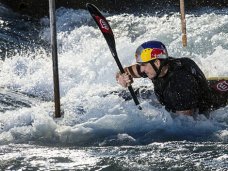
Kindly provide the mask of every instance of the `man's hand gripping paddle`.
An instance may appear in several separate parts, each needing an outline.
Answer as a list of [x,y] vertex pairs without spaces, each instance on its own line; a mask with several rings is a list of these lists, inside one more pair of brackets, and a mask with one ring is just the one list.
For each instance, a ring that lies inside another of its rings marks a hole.
[[[124,70],[120,62],[117,54],[115,42],[114,35],[110,26],[105,17],[104,17],[96,6],[92,4],[87,3],[86,5],[91,15],[97,24],[99,28],[103,34],[104,37],[110,49],[111,53],[115,60],[121,73],[124,73]],[[137,105],[140,110],[142,110],[141,105],[140,107],[139,102],[132,87],[133,86],[128,86],[128,88],[136,105]]]

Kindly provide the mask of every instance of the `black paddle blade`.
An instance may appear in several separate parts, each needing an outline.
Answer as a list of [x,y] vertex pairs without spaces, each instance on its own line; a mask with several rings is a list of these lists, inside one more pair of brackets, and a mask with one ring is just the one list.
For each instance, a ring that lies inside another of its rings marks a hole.
[[[104,37],[114,58],[116,62],[119,69],[120,69],[121,73],[124,73],[124,70],[120,61],[119,60],[116,50],[115,44],[115,40],[114,35],[110,26],[106,19],[101,13],[97,7],[92,4],[87,3],[86,5],[91,15],[97,24],[99,28],[103,34]],[[135,94],[133,89],[132,86],[129,86],[128,88],[131,94],[136,105],[139,105],[139,102],[136,95]],[[139,106],[137,107],[141,110],[142,109],[141,106]]]
[[124,70],[122,66],[120,61],[119,60],[116,49],[115,40],[114,35],[110,26],[105,17],[104,17],[96,6],[92,4],[87,3],[87,5],[86,5],[91,15],[97,24],[103,35],[108,45],[112,55],[114,58],[122,74],[123,72],[124,74]]
[[115,42],[114,35],[110,26],[106,19],[101,13],[97,7],[92,4],[88,3],[87,2],[86,6],[91,15],[97,24],[99,28],[103,34],[103,35],[105,38],[111,50],[112,52],[114,48],[115,50]]

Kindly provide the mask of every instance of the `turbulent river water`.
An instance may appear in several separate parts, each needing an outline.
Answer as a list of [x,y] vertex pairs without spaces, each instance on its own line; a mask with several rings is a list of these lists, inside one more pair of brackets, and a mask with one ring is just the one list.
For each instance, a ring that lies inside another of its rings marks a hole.
[[[150,99],[139,98],[143,110],[139,111],[135,106],[132,100],[126,101],[115,93],[109,93],[124,90],[115,82],[115,74],[118,69],[105,41],[100,31],[87,11],[61,8],[57,10],[57,25],[61,106],[64,111],[63,117],[57,120],[53,116],[54,109],[53,98],[52,60],[49,45],[50,37],[49,19],[45,17],[39,20],[30,19],[24,16],[19,16],[3,6],[0,6],[0,107],[0,170],[7,170],[136,170],[218,170],[225,171],[228,167],[228,106],[221,108],[210,113],[209,120],[201,114],[195,119],[185,116],[174,116],[165,110],[156,100],[153,94]],[[179,57],[185,56],[194,60],[200,67],[207,77],[222,76],[228,76],[228,9],[203,8],[186,13],[188,44],[187,48],[183,48],[181,43],[180,16],[177,12],[166,14],[157,13],[117,14],[104,13],[110,23],[116,38],[116,45],[120,60],[124,67],[134,63],[134,52],[138,45],[145,41],[152,40],[159,40],[166,44],[170,56]],[[151,80],[137,79],[132,86],[136,88],[144,85],[153,87]]]

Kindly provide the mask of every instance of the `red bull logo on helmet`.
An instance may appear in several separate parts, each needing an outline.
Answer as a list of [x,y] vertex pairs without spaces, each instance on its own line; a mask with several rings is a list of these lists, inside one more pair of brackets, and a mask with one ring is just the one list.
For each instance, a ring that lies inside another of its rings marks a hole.
[[164,50],[159,49],[155,48],[153,48],[151,54],[151,58],[156,57],[154,58],[158,58],[163,54],[165,54]]
[[147,62],[157,59],[167,59],[168,57],[168,53],[165,46],[162,42],[156,41],[149,41],[142,44],[137,48],[135,58],[136,56],[136,62],[140,63]]
[[139,62],[148,62],[152,60],[159,59],[163,59],[167,58],[166,52],[164,50],[156,48],[145,48],[147,49],[140,48],[142,49],[137,52],[139,53],[136,53],[136,61]]

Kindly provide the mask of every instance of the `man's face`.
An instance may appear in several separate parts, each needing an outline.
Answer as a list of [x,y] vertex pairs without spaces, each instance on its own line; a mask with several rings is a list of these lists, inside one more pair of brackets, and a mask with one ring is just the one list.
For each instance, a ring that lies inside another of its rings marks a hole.
[[[150,63],[144,63],[142,64],[141,65],[141,72],[145,72],[147,75],[149,79],[153,79],[156,75],[156,71],[155,71]],[[158,64],[158,62],[155,62],[156,67]]]

